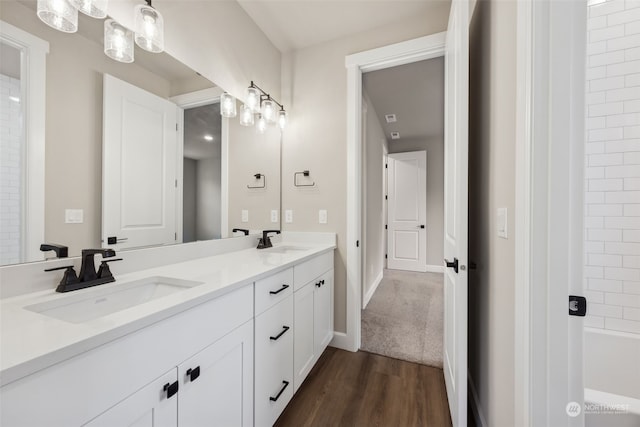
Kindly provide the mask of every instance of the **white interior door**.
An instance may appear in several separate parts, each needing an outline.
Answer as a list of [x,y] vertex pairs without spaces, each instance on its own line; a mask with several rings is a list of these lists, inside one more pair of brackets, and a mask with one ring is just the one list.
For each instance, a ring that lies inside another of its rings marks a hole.
[[388,158],[388,257],[387,268],[394,269],[426,272],[426,151],[411,152],[390,154]]
[[465,0],[453,0],[448,24],[445,55],[445,171],[444,254],[447,261],[444,277],[444,337],[443,368],[453,427],[467,426],[467,305],[468,293],[467,286],[468,206],[468,132],[469,24],[469,2]]
[[[176,206],[177,106],[169,101],[109,75],[105,74],[103,100],[103,163],[102,238],[104,247],[119,249],[176,243]],[[109,238],[117,238],[117,243],[110,245]]]

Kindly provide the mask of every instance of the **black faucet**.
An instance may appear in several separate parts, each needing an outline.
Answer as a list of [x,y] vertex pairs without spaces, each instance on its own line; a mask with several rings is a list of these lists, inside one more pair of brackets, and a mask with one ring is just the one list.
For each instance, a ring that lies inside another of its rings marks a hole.
[[272,244],[270,239],[268,235],[270,233],[274,233],[279,234],[282,232],[279,230],[264,230],[263,232],[263,236],[259,241],[259,245],[258,243],[257,249],[262,249],[271,248]]
[[54,251],[56,255],[56,258],[64,258],[68,257],[68,247],[63,245],[52,243],[46,243],[40,245],[40,251],[46,252],[49,251]]
[[[58,292],[67,292],[116,281],[109,268],[108,263],[122,260],[122,258],[113,258],[116,254],[113,249],[86,249],[82,251],[82,262],[79,276],[76,275],[73,265],[59,267],[45,270],[46,271],[53,271],[65,269],[65,273],[56,290]],[[101,262],[98,272],[96,272],[94,258],[97,253],[104,258]]]
[[245,236],[249,235],[249,230],[247,229],[236,228],[232,229],[232,231],[233,233],[238,232],[243,232]]

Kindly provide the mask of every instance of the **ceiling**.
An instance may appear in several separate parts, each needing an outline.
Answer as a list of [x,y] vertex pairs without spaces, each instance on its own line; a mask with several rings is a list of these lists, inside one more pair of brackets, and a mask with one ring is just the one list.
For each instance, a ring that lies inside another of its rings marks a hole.
[[444,7],[449,7],[450,0],[236,0],[246,12],[278,49],[282,52],[298,49],[370,30],[422,14],[426,16],[432,11],[440,10]]
[[[443,140],[444,134],[444,57],[427,60],[371,72],[363,74],[363,88],[375,110],[390,145],[397,141],[420,140],[438,138]],[[385,119],[385,114],[396,114],[397,122],[388,124]],[[391,140],[390,133],[396,131],[400,133],[400,140]]]
[[[221,119],[219,103],[217,103],[184,110],[184,157],[197,160],[209,158],[220,158],[221,154]],[[205,140],[204,135],[209,135],[213,137],[212,141]]]

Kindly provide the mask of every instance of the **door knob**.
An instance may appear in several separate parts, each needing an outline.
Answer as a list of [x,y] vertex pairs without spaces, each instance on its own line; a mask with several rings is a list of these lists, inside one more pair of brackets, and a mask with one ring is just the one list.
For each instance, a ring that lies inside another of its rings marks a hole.
[[458,273],[459,269],[459,263],[457,257],[456,259],[455,257],[453,262],[451,262],[446,259],[444,260],[446,264],[446,267],[451,268],[456,272],[454,273]]

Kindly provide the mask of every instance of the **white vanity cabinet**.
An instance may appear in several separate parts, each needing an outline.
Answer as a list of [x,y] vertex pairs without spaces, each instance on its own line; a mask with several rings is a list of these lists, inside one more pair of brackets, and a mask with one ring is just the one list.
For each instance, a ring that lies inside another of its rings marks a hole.
[[294,267],[294,393],[298,389],[318,359],[333,337],[333,286],[334,278],[332,253],[326,253]]

